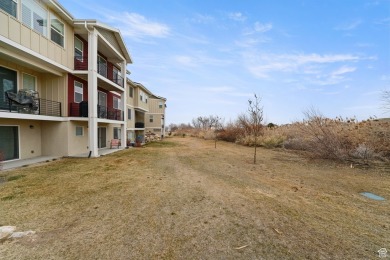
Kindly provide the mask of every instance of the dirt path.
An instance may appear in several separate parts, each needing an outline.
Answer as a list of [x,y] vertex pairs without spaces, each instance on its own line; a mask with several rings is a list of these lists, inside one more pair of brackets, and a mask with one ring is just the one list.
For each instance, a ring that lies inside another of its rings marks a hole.
[[[0,245],[0,259],[90,259],[319,259],[372,259],[377,257],[379,248],[390,248],[390,206],[390,174],[379,170],[361,170],[327,162],[313,162],[284,151],[260,150],[257,164],[253,165],[251,148],[220,142],[215,150],[213,142],[190,138],[173,138],[160,145],[154,145],[141,149],[131,149],[108,156],[91,160],[81,159],[66,159],[46,165],[9,172],[13,176],[25,176],[17,180],[7,182],[0,187],[0,225],[14,225],[20,230],[34,230],[38,232],[33,236],[15,240],[8,240]],[[383,202],[370,200],[358,194],[363,191],[371,191],[386,198]]]

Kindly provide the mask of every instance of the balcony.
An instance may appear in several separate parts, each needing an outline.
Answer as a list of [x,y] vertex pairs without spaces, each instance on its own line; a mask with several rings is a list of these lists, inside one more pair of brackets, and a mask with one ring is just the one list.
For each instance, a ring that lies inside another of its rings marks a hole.
[[[123,111],[119,110],[120,109],[109,108],[105,106],[97,105],[97,114],[98,118],[113,120],[123,121],[124,115]],[[69,116],[72,117],[88,117],[88,102],[84,101],[83,102],[77,103],[70,103],[69,110]]]
[[135,124],[135,128],[145,128],[145,126],[144,122],[136,122]]
[[4,99],[0,99],[0,110],[5,111],[17,113],[38,115],[49,116],[61,117],[62,115],[61,102],[35,97],[27,96],[29,97],[23,96],[19,93],[18,94],[14,93],[6,93]]
[[[120,75],[107,70],[107,65],[103,63],[98,63],[97,66],[97,70],[98,74],[106,78],[123,88],[124,86],[124,80],[122,76]],[[88,56],[77,56],[75,57],[74,58],[74,62],[75,70],[87,71],[88,69]]]

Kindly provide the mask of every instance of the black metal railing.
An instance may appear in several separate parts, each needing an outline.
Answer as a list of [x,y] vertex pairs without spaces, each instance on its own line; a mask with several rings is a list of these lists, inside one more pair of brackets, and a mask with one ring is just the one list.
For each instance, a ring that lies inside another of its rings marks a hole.
[[[97,117],[100,118],[106,119],[123,121],[124,115],[123,111],[113,108],[109,108],[105,106],[97,105]],[[69,116],[72,117],[88,117],[88,102],[84,101],[80,103],[70,103],[69,110]]]
[[62,113],[61,102],[40,98],[36,98],[35,101],[34,99],[35,103],[34,105],[22,105],[18,104],[15,102],[7,100],[0,100],[0,110],[4,110],[4,111],[17,113],[30,114],[50,116],[61,117]]
[[[107,67],[107,65],[103,63],[97,63],[97,72],[102,76],[110,80],[116,84],[122,87],[124,87],[124,80],[122,76],[117,73],[116,74],[113,70],[112,72],[108,72]],[[88,56],[75,55],[74,60],[74,66],[75,70],[88,70]]]
[[99,74],[104,77],[107,78],[108,78],[107,75],[107,65],[103,63],[98,63],[97,66],[97,70],[98,74]]
[[107,78],[109,79],[118,85],[122,87],[123,87],[124,81],[123,82],[123,77],[118,74],[116,74],[114,73],[112,78],[110,77]]
[[109,108],[105,106],[98,105],[98,118],[103,118],[112,120],[116,120],[123,121],[124,114],[121,110],[113,108]]
[[135,128],[145,128],[145,126],[144,122],[136,122],[135,124]]

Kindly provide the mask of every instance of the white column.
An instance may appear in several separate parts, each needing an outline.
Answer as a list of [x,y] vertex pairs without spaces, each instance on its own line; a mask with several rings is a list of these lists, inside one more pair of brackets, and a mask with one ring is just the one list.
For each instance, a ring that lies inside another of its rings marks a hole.
[[97,53],[98,45],[97,41],[98,37],[96,29],[95,28],[88,32],[88,128],[89,126],[88,132],[89,148],[91,152],[91,157],[98,157],[98,129],[97,106],[98,102],[97,79]]
[[123,112],[124,117],[123,120],[121,127],[121,138],[122,142],[121,143],[121,147],[124,148],[127,146],[127,122],[128,118],[127,113],[127,99],[128,91],[126,77],[126,61],[123,61],[121,64],[121,75],[123,79],[123,82],[124,92],[121,93],[121,101],[122,105],[121,108]]

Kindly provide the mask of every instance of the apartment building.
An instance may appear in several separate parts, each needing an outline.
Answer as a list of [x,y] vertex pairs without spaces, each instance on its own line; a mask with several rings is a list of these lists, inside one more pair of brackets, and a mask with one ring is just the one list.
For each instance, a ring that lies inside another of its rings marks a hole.
[[157,135],[157,136],[164,137],[165,135],[165,120],[166,98],[164,98],[153,94],[151,95],[150,95],[148,100],[149,108],[148,112],[146,112],[145,117],[146,117],[145,122],[145,128],[146,132],[153,133]]
[[131,81],[130,79],[127,79],[128,94],[127,101],[127,113],[128,117],[127,124],[127,135],[128,145],[135,143],[143,143],[145,140],[145,120],[146,114],[149,110],[149,98],[152,94],[143,84]]
[[[119,31],[95,20],[77,20],[55,0],[0,0],[0,151],[3,160],[25,159],[45,155],[68,156],[86,153],[93,157],[99,156],[99,149],[108,146],[111,138],[126,140],[128,127],[126,77],[126,65],[133,62]],[[122,147],[127,144],[123,140]]]

